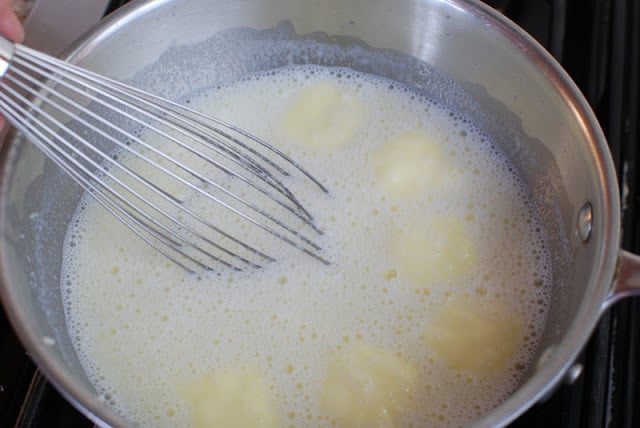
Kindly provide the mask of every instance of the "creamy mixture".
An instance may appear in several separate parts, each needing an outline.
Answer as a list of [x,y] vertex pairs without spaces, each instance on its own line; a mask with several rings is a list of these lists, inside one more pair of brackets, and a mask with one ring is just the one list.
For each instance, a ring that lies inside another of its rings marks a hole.
[[145,426],[344,426],[461,426],[497,405],[513,390],[532,358],[547,315],[550,262],[543,232],[522,181],[503,154],[475,125],[400,84],[345,69],[298,66],[266,73],[206,92],[190,101],[193,107],[231,122],[277,145],[317,176],[331,190],[328,196],[309,185],[295,187],[325,233],[318,239],[329,267],[293,249],[259,270],[190,275],[161,256],[131,234],[88,196],[83,200],[67,235],[63,272],[65,309],[70,333],[86,371],[99,392],[116,410]]

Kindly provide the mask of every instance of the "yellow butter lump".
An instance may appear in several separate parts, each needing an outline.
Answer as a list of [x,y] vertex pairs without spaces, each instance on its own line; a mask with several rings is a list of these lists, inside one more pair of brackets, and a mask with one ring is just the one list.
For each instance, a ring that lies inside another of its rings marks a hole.
[[193,425],[197,428],[221,427],[238,428],[242,427],[253,428],[274,428],[283,426],[280,417],[279,410],[269,388],[258,370],[220,369],[210,372],[190,383],[183,390],[183,397],[191,404],[193,412]]
[[408,280],[417,285],[433,284],[449,280],[457,279],[473,271],[477,266],[477,246],[472,237],[464,220],[457,217],[434,217],[430,219],[416,218],[411,220],[400,229],[395,231],[390,240],[390,248],[393,259],[397,265],[397,270],[400,275],[404,275]]
[[522,318],[511,311],[509,307],[497,300],[475,301],[458,297],[442,307],[427,327],[425,333],[426,344],[439,355],[450,369],[466,371],[474,375],[483,376],[497,373],[506,369],[522,343],[524,330]]
[[355,343],[344,347],[339,354],[330,364],[322,393],[321,402],[326,412],[337,421],[340,427],[396,427],[395,418],[412,406],[412,395],[417,382],[417,370],[412,364],[384,348],[367,344]]
[[432,137],[421,131],[413,131],[397,135],[388,140],[385,144],[376,150],[374,154],[374,165],[376,177],[385,191],[390,195],[403,198],[421,195],[427,193],[436,193],[445,190],[447,182],[445,179],[450,175],[453,168],[451,161],[447,160],[441,144],[434,142]]
[[364,104],[354,96],[343,92],[334,84],[327,82],[319,82],[303,90],[293,102],[286,114],[283,130],[286,136],[303,143],[316,146],[336,146],[346,143],[360,126],[364,118]]

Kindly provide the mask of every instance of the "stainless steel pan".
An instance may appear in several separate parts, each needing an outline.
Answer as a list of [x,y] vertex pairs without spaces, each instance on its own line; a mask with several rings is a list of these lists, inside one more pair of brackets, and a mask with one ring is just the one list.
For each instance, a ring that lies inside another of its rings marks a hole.
[[[505,426],[555,387],[566,375],[602,313],[618,299],[640,294],[640,258],[620,250],[620,198],[615,174],[603,134],[585,100],[557,63],[530,37],[498,13],[478,3],[459,0],[212,0],[142,0],[123,8],[90,31],[65,55],[72,61],[114,77],[126,80],[176,100],[199,88],[251,71],[276,66],[288,61],[331,62],[391,77],[424,89],[441,102],[473,118],[504,147],[530,185],[552,243],[553,269],[552,304],[536,362],[510,397],[476,423],[480,426]],[[130,425],[98,398],[83,372],[67,334],[59,289],[61,252],[65,230],[81,191],[20,136],[15,136],[2,148],[0,197],[1,273],[0,295],[12,323],[34,360],[67,398],[99,425]],[[305,34],[316,42],[363,49],[381,60],[372,64],[347,54],[329,60],[311,49],[306,56],[272,58],[251,43],[251,37],[275,32],[296,38]],[[247,52],[261,59],[248,61]]]

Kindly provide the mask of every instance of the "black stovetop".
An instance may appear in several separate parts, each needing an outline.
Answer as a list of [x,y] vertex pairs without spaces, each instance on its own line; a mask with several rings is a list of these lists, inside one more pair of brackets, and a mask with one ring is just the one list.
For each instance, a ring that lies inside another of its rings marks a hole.
[[[624,231],[622,246],[628,250],[640,252],[640,170],[640,137],[638,133],[640,88],[640,0],[485,0],[528,31],[559,60],[581,89],[594,109],[607,136],[619,176],[626,180],[628,195],[623,215]],[[578,361],[584,368],[581,375],[571,384],[563,384],[544,402],[536,405],[514,423],[513,427],[561,426],[566,427],[635,427],[640,425],[640,299],[630,299],[614,306],[601,320]],[[65,401],[47,382],[22,348],[0,309],[0,427],[92,427],[91,423]],[[113,10],[126,2],[113,0],[107,11]]]

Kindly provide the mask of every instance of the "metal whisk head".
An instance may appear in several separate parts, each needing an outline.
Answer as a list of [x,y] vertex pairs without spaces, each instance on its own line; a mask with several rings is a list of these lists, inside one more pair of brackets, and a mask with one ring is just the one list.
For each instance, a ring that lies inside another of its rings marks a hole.
[[[304,252],[328,265],[314,239],[322,232],[315,226],[311,215],[283,181],[285,176],[311,183],[323,192],[328,191],[303,168],[276,148],[240,129],[170,101],[157,97],[7,40],[0,39],[0,110],[10,122],[119,220],[159,252],[189,271],[211,270],[223,266],[238,270],[259,266],[274,259],[267,248],[257,248],[251,240],[261,233]],[[204,212],[221,213],[205,217]]]

